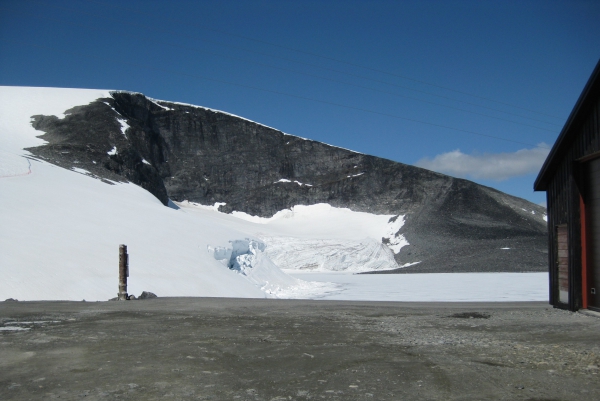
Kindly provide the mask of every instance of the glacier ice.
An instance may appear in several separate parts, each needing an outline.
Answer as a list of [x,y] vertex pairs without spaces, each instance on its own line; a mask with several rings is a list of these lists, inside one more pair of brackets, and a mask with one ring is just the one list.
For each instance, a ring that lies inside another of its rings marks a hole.
[[283,269],[319,271],[334,271],[361,272],[377,270],[385,270],[398,268],[391,250],[385,245],[372,238],[365,238],[361,240],[335,239],[308,239],[289,237],[260,237],[267,245],[265,253],[276,265]]
[[308,293],[316,297],[340,291],[338,284],[309,282],[295,278],[282,271],[264,252],[267,246],[264,242],[247,238],[243,240],[230,240],[231,247],[208,247],[208,251],[213,253],[214,258],[220,261],[230,269],[244,276],[251,282],[265,292],[267,296],[275,298],[306,298]]

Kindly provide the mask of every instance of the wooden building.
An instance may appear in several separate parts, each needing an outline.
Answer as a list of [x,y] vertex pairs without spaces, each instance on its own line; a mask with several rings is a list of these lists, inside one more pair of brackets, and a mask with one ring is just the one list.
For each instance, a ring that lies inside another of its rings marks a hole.
[[534,191],[546,191],[548,208],[550,303],[556,307],[568,309],[573,311],[584,308],[600,311],[600,61],[599,61],[547,158],[534,184]]

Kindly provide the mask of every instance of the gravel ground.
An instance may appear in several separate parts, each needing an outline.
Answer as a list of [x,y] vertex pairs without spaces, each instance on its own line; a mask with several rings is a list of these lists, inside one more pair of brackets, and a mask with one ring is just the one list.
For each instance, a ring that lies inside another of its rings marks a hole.
[[600,400],[600,318],[553,309],[545,303],[406,303],[268,300],[204,298],[159,298],[150,300],[121,302],[0,302],[0,400],[54,399],[75,400],[151,400],[167,398],[177,400],[411,400]]

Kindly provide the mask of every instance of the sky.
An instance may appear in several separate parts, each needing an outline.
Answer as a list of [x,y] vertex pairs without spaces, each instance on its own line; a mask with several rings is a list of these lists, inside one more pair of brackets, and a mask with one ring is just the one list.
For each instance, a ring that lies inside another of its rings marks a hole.
[[533,181],[600,57],[600,1],[268,1],[53,0],[0,0],[0,85],[36,86],[131,90],[158,99],[195,104],[226,111],[299,136],[468,179],[538,203],[545,202],[545,193],[533,193]]

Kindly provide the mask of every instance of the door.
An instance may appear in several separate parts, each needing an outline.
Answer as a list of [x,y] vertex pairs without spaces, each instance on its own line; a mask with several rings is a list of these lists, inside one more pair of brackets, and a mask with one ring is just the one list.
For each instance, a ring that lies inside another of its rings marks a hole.
[[588,299],[588,306],[593,309],[600,310],[600,157],[586,163],[585,180],[586,190],[585,203],[586,225],[587,271],[587,279],[588,287],[587,291]]
[[567,224],[556,226],[556,238],[557,260],[559,291],[559,303],[568,304],[569,292],[569,260],[568,255],[569,251],[568,244],[568,235]]

